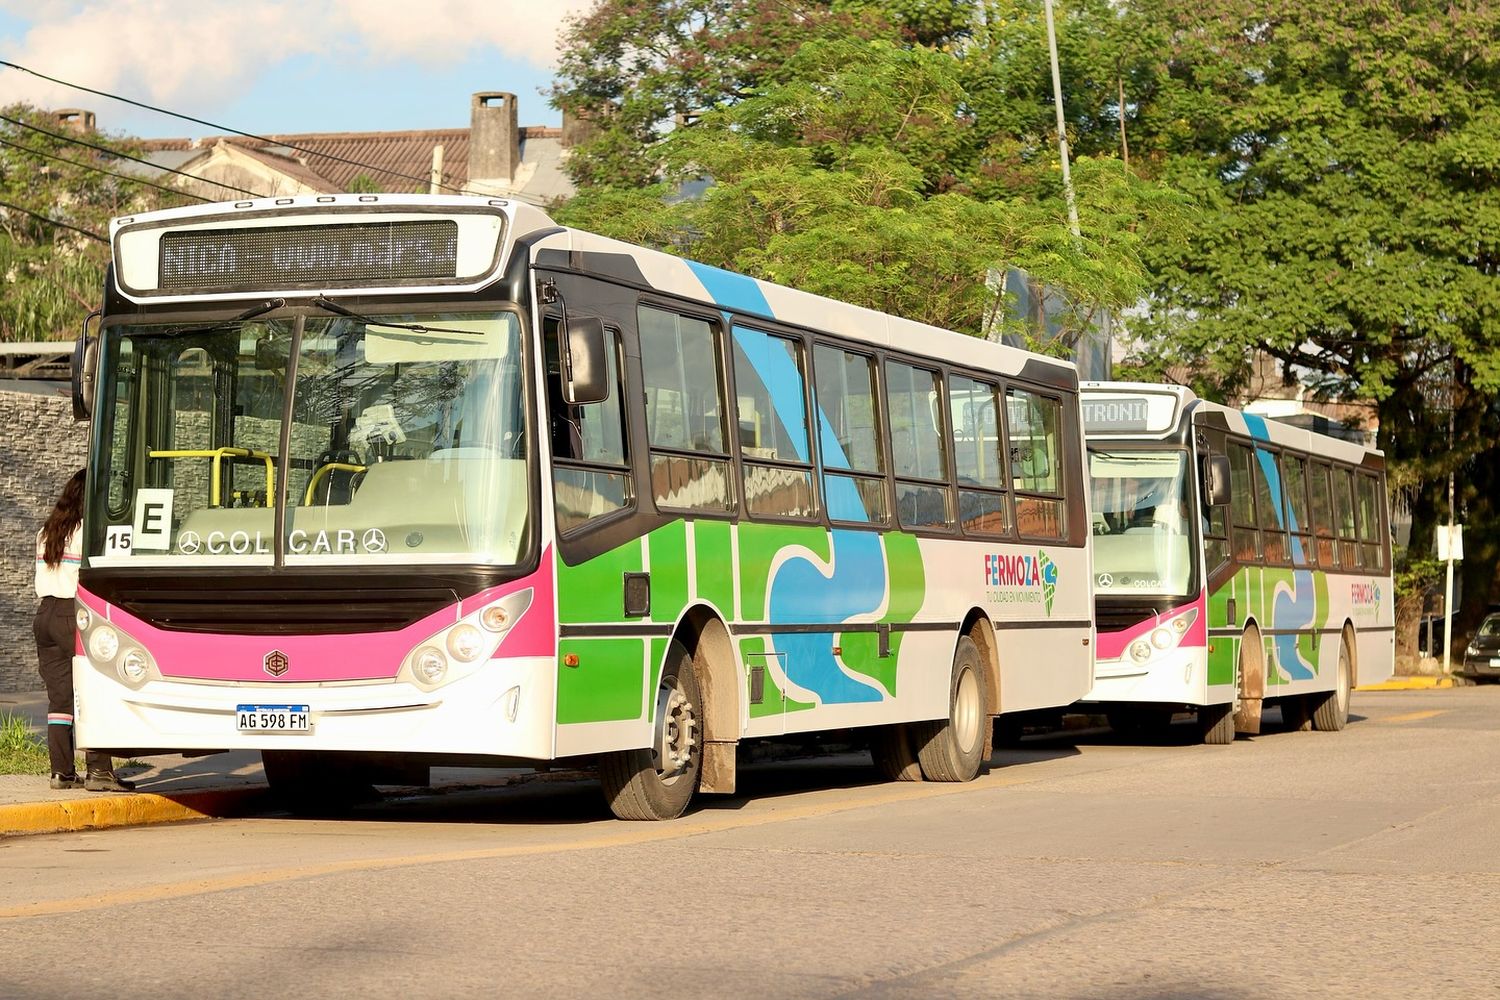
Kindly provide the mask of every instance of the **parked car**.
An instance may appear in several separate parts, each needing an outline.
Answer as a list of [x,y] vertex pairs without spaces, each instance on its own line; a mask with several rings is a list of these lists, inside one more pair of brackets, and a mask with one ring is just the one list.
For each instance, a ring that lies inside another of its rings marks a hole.
[[1481,623],[1465,649],[1461,674],[1476,679],[1500,679],[1500,611],[1488,615]]

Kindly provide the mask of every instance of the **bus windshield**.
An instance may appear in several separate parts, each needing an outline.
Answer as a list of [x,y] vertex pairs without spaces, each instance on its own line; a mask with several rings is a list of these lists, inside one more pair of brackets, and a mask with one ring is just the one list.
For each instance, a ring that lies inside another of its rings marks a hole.
[[282,545],[286,565],[373,561],[515,563],[524,549],[530,494],[519,319],[511,312],[306,318],[297,358],[291,357],[295,318],[275,318],[200,327],[120,326],[105,330],[101,368],[101,424],[89,510],[91,564],[108,566],[159,562],[270,565],[275,558],[275,509],[284,488],[287,508]]
[[1191,582],[1194,550],[1187,455],[1180,451],[1130,451],[1110,449],[1089,451],[1095,595],[1136,594],[1187,596]]

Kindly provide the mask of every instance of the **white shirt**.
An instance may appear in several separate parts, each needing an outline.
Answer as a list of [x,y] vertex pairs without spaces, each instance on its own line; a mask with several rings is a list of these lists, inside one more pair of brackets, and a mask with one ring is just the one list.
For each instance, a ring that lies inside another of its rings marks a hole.
[[44,559],[44,548],[41,530],[37,532],[36,551],[35,587],[38,598],[49,597],[72,599],[76,597],[81,556],[81,525],[73,530],[66,540],[62,557],[57,566],[49,566]]

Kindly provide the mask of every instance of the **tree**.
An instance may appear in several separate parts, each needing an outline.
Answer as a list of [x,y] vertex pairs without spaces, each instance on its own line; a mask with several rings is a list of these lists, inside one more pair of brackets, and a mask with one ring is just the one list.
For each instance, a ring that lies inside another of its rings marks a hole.
[[0,275],[4,275],[6,292],[0,299],[0,341],[25,341],[76,338],[82,319],[99,304],[109,252],[105,238],[110,217],[151,208],[183,203],[187,198],[159,191],[123,174],[122,163],[80,142],[126,152],[130,148],[122,141],[60,124],[56,117],[24,106],[13,106],[0,111],[0,200],[15,208],[0,207]]
[[[1301,0],[1136,0],[1129,13],[1142,32],[1165,42],[1137,114],[1138,145],[1153,150],[1164,176],[1194,199],[1202,217],[1193,240],[1159,246],[1149,261],[1155,279],[1149,345],[1157,371],[1170,364],[1187,364],[1200,384],[1220,392],[1238,389],[1250,351],[1264,350],[1282,361],[1288,377],[1329,398],[1375,401],[1380,437],[1412,515],[1411,552],[1429,552],[1435,523],[1446,516],[1446,475],[1494,444],[1500,375],[1500,85],[1500,7],[1417,0],[1332,4]],[[1470,527],[1489,567],[1465,567],[1492,580],[1500,521]],[[1465,614],[1472,618],[1487,597],[1488,584],[1469,595]],[[1456,438],[1447,444],[1448,401],[1457,407]]]
[[[561,221],[629,240],[670,248],[700,260],[869,307],[978,335],[996,306],[985,279],[992,270],[1018,266],[1095,307],[1120,307],[1138,296],[1144,276],[1139,260],[1143,219],[1126,219],[1127,209],[1150,204],[1157,191],[1107,161],[1085,162],[1078,173],[1090,238],[1076,241],[1067,230],[1058,197],[977,198],[968,182],[979,164],[962,64],[949,52],[882,39],[835,36],[809,39],[782,69],[785,80],[702,116],[694,125],[672,131],[651,148],[664,182],[643,188],[622,185],[587,187],[558,213]],[[711,178],[698,197],[668,196],[685,185],[702,185]]]

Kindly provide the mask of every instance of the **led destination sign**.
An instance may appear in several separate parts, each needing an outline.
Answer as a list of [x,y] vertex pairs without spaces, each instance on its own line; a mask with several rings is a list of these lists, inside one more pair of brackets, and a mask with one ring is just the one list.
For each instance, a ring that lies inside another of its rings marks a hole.
[[179,291],[204,291],[216,289],[259,290],[298,287],[372,286],[457,278],[459,225],[452,218],[325,225],[246,227],[166,232],[160,237],[160,289]]
[[1127,396],[1100,398],[1085,396],[1081,399],[1082,416],[1086,431],[1118,432],[1145,431],[1151,427],[1150,414],[1151,407],[1150,398],[1143,396]]

